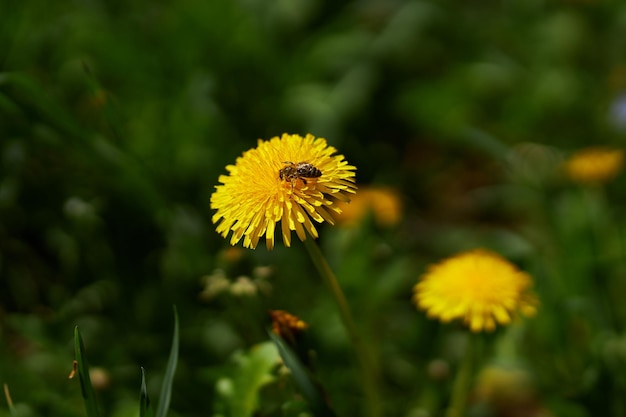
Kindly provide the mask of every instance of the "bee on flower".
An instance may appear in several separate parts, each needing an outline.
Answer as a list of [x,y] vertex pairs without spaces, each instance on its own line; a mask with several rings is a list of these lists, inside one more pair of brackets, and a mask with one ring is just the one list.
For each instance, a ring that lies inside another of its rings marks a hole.
[[315,137],[309,134],[304,137],[294,134],[284,134],[266,141],[259,140],[256,148],[250,149],[237,158],[235,165],[227,165],[228,175],[221,175],[217,186],[211,197],[211,208],[217,211],[211,220],[217,224],[217,232],[226,238],[231,233],[230,242],[233,246],[243,239],[243,247],[256,248],[261,237],[265,236],[267,249],[274,248],[276,228],[280,228],[284,244],[290,247],[292,230],[303,242],[309,234],[313,239],[319,236],[313,222],[334,224],[334,215],[341,213],[337,201],[349,201],[349,195],[355,193],[355,167],[348,164],[343,155],[337,155],[334,147],[328,145],[325,139]]

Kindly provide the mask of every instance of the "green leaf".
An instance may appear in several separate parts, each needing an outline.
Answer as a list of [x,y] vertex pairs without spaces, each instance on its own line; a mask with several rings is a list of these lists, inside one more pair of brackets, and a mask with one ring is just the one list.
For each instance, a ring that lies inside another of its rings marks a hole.
[[179,330],[178,315],[176,306],[173,307],[174,315],[174,329],[169,358],[163,382],[161,388],[159,401],[156,412],[156,417],[166,417],[169,408],[174,377],[177,365],[179,350]]
[[141,379],[140,402],[140,417],[153,417],[154,414],[149,397],[147,392],[145,378],[145,371],[143,367],[141,367]]
[[77,365],[79,379],[87,416],[88,417],[97,417],[98,415],[95,394],[91,382],[89,374],[89,370],[86,358],[84,354],[84,346],[78,326],[76,326],[74,338],[75,344],[75,350]]
[[7,384],[4,384],[4,391],[10,414],[11,417],[17,417],[17,412],[13,404],[10,394],[9,389]]
[[272,332],[268,331],[270,337],[276,345],[285,365],[290,369],[293,379],[299,387],[302,394],[308,402],[312,412],[317,417],[336,417],[336,414],[329,407],[325,400],[324,394],[318,384],[313,381],[307,369],[301,362],[289,346],[285,344],[281,338]]
[[231,417],[251,417],[258,408],[259,404],[259,392],[262,387],[274,381],[276,377],[272,372],[279,362],[280,357],[276,348],[270,341],[253,346],[248,352],[237,352],[232,356],[236,366],[230,377],[221,378],[217,385],[218,392],[226,401],[227,415]]

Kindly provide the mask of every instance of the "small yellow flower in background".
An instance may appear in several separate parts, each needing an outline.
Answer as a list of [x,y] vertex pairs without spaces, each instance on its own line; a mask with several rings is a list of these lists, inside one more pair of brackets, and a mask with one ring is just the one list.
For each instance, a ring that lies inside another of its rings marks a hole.
[[228,247],[219,254],[221,259],[230,264],[236,263],[242,260],[244,253],[243,249],[236,247]]
[[217,232],[226,238],[231,231],[230,245],[235,245],[243,238],[244,247],[255,248],[260,238],[265,235],[267,249],[274,248],[276,226],[280,223],[283,241],[287,247],[291,245],[291,231],[295,231],[300,240],[305,241],[307,233],[315,239],[319,235],[311,220],[321,223],[325,221],[334,225],[333,215],[341,212],[337,201],[349,201],[348,194],[355,193],[355,167],[348,164],[343,155],[335,155],[337,149],[328,145],[325,139],[315,137],[309,134],[304,137],[297,135],[284,134],[266,141],[259,140],[256,148],[247,151],[237,158],[235,165],[227,165],[228,175],[221,175],[215,191],[211,197],[211,208],[217,210],[212,219],[217,224]]
[[109,372],[105,369],[101,367],[90,367],[89,372],[89,376],[92,385],[94,389],[100,391],[109,388],[111,381],[111,377]]
[[586,148],[573,153],[565,163],[564,169],[569,178],[576,182],[587,184],[595,184],[607,182],[617,176],[622,169],[624,164],[624,151],[620,149],[616,149],[598,146]]
[[493,331],[497,323],[503,325],[509,324],[518,313],[528,316],[535,315],[538,302],[531,290],[532,282],[531,277],[518,269],[498,254],[482,249],[478,249],[458,254],[430,267],[415,286],[413,300],[418,307],[426,311],[428,316],[446,322],[456,319],[462,319],[473,332]]
[[337,218],[338,223],[348,227],[352,227],[359,223],[371,211],[377,224],[381,226],[387,227],[396,225],[401,219],[403,210],[403,205],[400,197],[397,191],[388,187],[377,187],[373,186],[366,188],[360,187],[359,192],[348,204],[341,204],[342,213]]

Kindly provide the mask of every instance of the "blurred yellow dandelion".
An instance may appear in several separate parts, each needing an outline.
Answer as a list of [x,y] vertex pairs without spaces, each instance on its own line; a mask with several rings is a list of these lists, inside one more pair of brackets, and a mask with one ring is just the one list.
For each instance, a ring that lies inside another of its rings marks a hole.
[[569,178],[576,182],[590,184],[604,183],[614,178],[622,170],[624,163],[624,151],[620,149],[614,149],[601,146],[582,149],[572,154],[565,163],[564,167],[565,171]]
[[256,148],[247,151],[237,158],[235,165],[227,165],[228,175],[221,175],[217,186],[211,197],[211,208],[217,210],[212,219],[217,225],[217,232],[226,238],[231,231],[230,244],[235,246],[243,237],[243,246],[255,249],[261,237],[265,236],[268,250],[274,247],[276,226],[280,223],[283,241],[287,247],[291,245],[291,231],[295,231],[299,239],[305,241],[307,233],[315,239],[319,236],[312,221],[334,223],[333,215],[341,212],[336,201],[349,201],[348,195],[355,193],[355,167],[348,164],[343,155],[335,155],[337,149],[328,145],[325,139],[315,137],[309,134],[304,137],[298,135],[284,134],[280,137],[274,137],[267,141],[259,140]]
[[473,332],[493,331],[497,323],[503,325],[510,323],[517,313],[529,316],[535,315],[538,302],[537,298],[530,290],[532,283],[531,277],[518,269],[498,254],[482,249],[477,249],[456,255],[430,267],[414,288],[413,300],[418,307],[426,311],[429,317],[437,318],[443,322],[448,322],[455,319],[462,319]]
[[375,220],[378,225],[385,227],[394,226],[402,219],[403,205],[401,199],[397,191],[388,187],[381,187],[373,186],[365,188],[361,187],[350,203],[341,205],[342,213],[337,218],[337,222],[348,227],[352,227],[359,223],[370,211],[373,215]]

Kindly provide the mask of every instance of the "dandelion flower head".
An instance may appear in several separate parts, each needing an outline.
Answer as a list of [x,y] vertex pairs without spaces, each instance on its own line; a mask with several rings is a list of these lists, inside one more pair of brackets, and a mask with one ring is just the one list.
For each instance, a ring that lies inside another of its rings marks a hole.
[[281,137],[274,137],[266,141],[259,140],[257,147],[244,152],[236,161],[235,165],[227,165],[228,175],[221,175],[216,189],[211,197],[211,208],[217,210],[212,219],[217,225],[217,232],[226,238],[231,232],[230,243],[235,246],[242,238],[244,247],[255,248],[261,237],[265,236],[267,249],[273,249],[275,242],[275,230],[279,226],[286,246],[291,245],[291,232],[295,231],[299,239],[305,241],[307,234],[316,239],[319,235],[312,221],[334,223],[333,214],[341,213],[337,201],[349,201],[349,195],[355,193],[355,167],[348,164],[343,155],[336,155],[336,149],[328,145],[325,139],[315,137],[309,134],[304,137],[284,133]]
[[428,316],[446,322],[460,318],[474,332],[493,331],[497,323],[503,325],[509,324],[518,313],[528,316],[535,315],[538,302],[535,295],[530,291],[532,281],[529,275],[521,271],[498,254],[482,249],[475,249],[446,259],[439,263],[431,266],[415,286],[413,300],[418,307],[426,311]]
[[564,169],[569,178],[576,182],[586,184],[597,184],[604,183],[614,178],[622,170],[624,163],[624,151],[620,149],[614,149],[607,147],[596,146],[582,149],[572,154],[565,164]]

